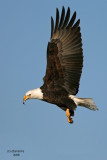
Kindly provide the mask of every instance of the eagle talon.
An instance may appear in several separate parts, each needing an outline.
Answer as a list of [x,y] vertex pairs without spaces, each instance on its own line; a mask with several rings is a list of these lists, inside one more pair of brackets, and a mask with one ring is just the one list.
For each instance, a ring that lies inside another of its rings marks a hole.
[[67,119],[69,123],[73,123],[73,119],[71,117],[67,117]]

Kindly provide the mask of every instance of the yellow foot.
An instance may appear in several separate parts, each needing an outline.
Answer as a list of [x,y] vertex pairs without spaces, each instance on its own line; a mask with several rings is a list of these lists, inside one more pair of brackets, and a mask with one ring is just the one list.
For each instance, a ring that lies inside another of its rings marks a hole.
[[66,109],[66,113],[67,119],[69,123],[73,123],[73,120],[70,116],[70,110],[68,109]]
[[70,117],[70,112],[68,108],[66,110],[66,116],[69,117]]

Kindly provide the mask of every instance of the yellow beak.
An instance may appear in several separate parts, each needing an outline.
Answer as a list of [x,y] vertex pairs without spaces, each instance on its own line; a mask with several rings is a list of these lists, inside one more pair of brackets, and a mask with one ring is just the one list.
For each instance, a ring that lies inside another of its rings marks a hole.
[[23,105],[25,102],[29,97],[25,95],[23,98]]

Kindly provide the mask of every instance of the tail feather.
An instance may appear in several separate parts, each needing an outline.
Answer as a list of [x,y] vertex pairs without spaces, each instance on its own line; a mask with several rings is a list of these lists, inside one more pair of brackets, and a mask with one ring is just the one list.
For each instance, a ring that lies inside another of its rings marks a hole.
[[92,98],[78,98],[72,95],[69,96],[69,97],[74,100],[75,104],[78,106],[86,107],[87,108],[91,110],[95,110],[93,111],[97,110],[98,110],[98,109],[95,104]]
[[95,104],[92,98],[79,98],[80,102],[79,101],[79,105],[87,108],[91,110],[98,110],[98,109]]

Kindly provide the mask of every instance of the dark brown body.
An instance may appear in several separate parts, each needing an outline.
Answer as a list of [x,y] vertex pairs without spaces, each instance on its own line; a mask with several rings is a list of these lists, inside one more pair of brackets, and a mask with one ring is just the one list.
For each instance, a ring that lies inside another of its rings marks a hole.
[[43,87],[42,85],[41,89],[43,93],[43,101],[45,101],[49,103],[57,105],[59,107],[65,111],[66,111],[67,108],[69,108],[70,110],[71,117],[72,116],[74,115],[74,111],[76,108],[76,106],[73,100],[69,98],[69,93],[63,88],[59,86],[54,86],[49,89],[46,90],[44,85]]

